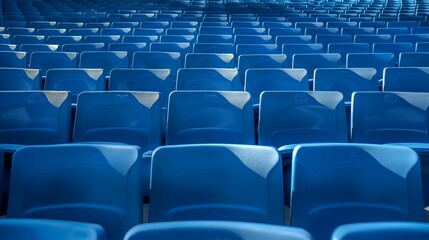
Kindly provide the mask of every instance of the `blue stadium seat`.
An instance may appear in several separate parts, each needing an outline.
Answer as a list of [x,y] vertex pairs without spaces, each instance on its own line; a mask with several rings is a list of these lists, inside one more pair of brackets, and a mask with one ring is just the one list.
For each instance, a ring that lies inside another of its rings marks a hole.
[[18,45],[25,44],[44,44],[45,42],[45,37],[42,35],[14,35],[11,41],[11,43]]
[[314,39],[316,36],[317,35],[324,34],[322,35],[337,34],[335,35],[340,34],[340,30],[337,28],[332,28],[314,27],[306,27],[305,30],[305,35],[309,35],[313,36]]
[[81,36],[66,36],[60,35],[62,36],[51,36],[47,37],[46,42],[48,44],[56,44],[61,45],[66,44],[70,44],[83,42],[83,37]]
[[[153,156],[151,202],[149,209],[149,222],[195,220],[219,220],[264,223],[283,225],[285,221],[282,194],[281,167],[281,160],[279,154],[274,148],[261,146],[230,144],[190,144],[187,145],[163,146],[154,151]],[[247,188],[242,186],[252,186]]]
[[140,51],[148,51],[149,49],[149,44],[145,43],[110,43],[108,47],[108,51],[126,51],[128,56],[128,66],[131,67],[132,67],[132,62],[134,53]]
[[196,43],[196,36],[194,35],[161,35],[160,38],[160,42],[178,43],[188,43],[193,44],[195,41]]
[[253,68],[287,68],[287,56],[284,54],[243,54],[238,57],[238,64],[237,64],[240,75],[241,83],[244,84],[246,70]]
[[147,35],[133,35],[131,36],[124,36],[122,40],[123,43],[146,43],[149,47],[150,43],[159,41],[159,36]]
[[375,33],[375,28],[373,27],[345,27],[341,29],[341,34],[345,34],[352,35],[353,37],[357,35],[374,35]]
[[[173,91],[170,95],[169,100],[167,120],[167,125],[166,144],[171,145],[178,144],[201,143],[225,143],[248,144],[254,144],[255,140],[254,135],[254,129],[253,112],[249,93],[241,91]],[[187,114],[182,113],[187,112]]]
[[233,35],[267,35],[267,29],[259,27],[237,27],[233,28]]
[[16,68],[0,68],[0,91],[10,91],[33,90],[42,90],[42,83],[40,73],[40,71],[36,69]]
[[281,28],[273,27],[268,29],[268,35],[273,36],[271,37],[275,38],[279,36],[290,36],[303,35],[303,33],[301,29],[299,28]]
[[234,43],[234,39],[233,35],[223,35],[205,34],[198,34],[197,37],[197,43],[225,43],[232,44]]
[[76,103],[78,94],[84,91],[102,91],[106,89],[106,85],[105,76],[102,69],[66,68],[55,68],[47,71],[44,89],[46,90],[67,91],[70,93],[72,99],[72,103]]
[[332,240],[348,240],[373,239],[380,239],[399,240],[403,239],[424,240],[429,238],[429,223],[406,222],[398,221],[396,222],[373,222],[355,223],[345,224],[340,226],[335,229],[332,235]]
[[166,31],[166,35],[191,35],[195,36],[199,33],[198,32],[197,28],[167,28]]
[[109,84],[109,90],[120,91],[152,91],[160,93],[160,103],[163,108],[167,108],[168,98],[169,93],[174,89],[172,76],[174,75],[170,69],[153,69],[149,68],[143,69],[133,68],[135,69],[113,69],[111,72]]
[[312,36],[310,35],[291,35],[289,36],[285,35],[281,35],[276,37],[276,41],[275,42],[278,46],[282,46],[284,44],[313,44],[314,42],[314,40]]
[[351,53],[346,55],[346,68],[374,68],[378,71],[376,76],[378,79],[382,79],[383,73],[384,68],[389,67],[395,67],[395,59],[393,53]]
[[422,198],[419,159],[416,153],[409,148],[404,147],[363,144],[350,144],[332,143],[330,144],[311,144],[298,146],[294,150],[292,166],[291,226],[298,227],[305,229],[318,239],[330,239],[332,233],[338,226],[349,223],[381,221],[425,221]]
[[236,44],[236,56],[238,57],[243,54],[279,54],[282,50],[278,48],[277,44]]
[[319,34],[315,36],[315,43],[318,43],[323,44],[325,50],[326,49],[327,49],[329,44],[334,43],[353,43],[353,37],[350,35],[332,34]]
[[160,69],[170,69],[172,76],[173,86],[175,86],[175,82],[177,71],[181,66],[181,54],[178,52],[136,52],[133,57],[133,63],[132,68]]
[[416,43],[415,47],[415,51],[418,52],[429,52],[429,43],[423,42],[420,42]]
[[305,53],[303,54],[294,54],[292,62],[292,68],[303,68],[307,70],[308,78],[313,79],[314,74],[314,70],[320,68],[336,68],[341,67],[341,54],[337,53]]
[[236,45],[239,44],[273,44],[274,42],[273,37],[270,35],[243,35],[239,34],[234,36],[234,42]]
[[163,28],[137,28],[133,30],[133,35],[136,36],[157,36],[164,35],[165,33],[165,29]]
[[143,224],[137,226],[131,229],[124,238],[124,240],[134,240],[145,239],[160,240],[173,238],[177,240],[196,239],[203,239],[218,238],[240,240],[259,240],[263,238],[266,240],[282,240],[286,239],[291,240],[313,240],[312,236],[306,231],[298,228],[278,226],[265,224],[244,222],[222,221],[178,221],[174,222],[167,222]]
[[63,239],[67,239],[72,238],[78,240],[105,240],[105,231],[100,225],[88,223],[70,221],[39,219],[30,219],[27,218],[23,219],[3,219],[0,222],[0,231],[3,237],[7,239],[23,240],[27,239],[31,234],[31,239],[36,240]]
[[84,27],[86,28],[75,28],[69,29],[68,34],[68,35],[73,36],[80,36],[84,37],[90,35],[100,35],[100,31],[99,28],[90,28]]
[[370,53],[372,52],[372,48],[369,44],[365,43],[329,43],[327,48],[327,52],[330,53],[339,53],[341,54],[342,64],[344,67],[346,64],[347,54],[352,53]]
[[4,144],[38,145],[43,144],[54,144],[71,142],[71,98],[69,93],[62,91],[2,91],[0,94],[0,110],[1,114],[0,123],[0,141],[3,145],[3,148],[7,148],[12,150],[16,149],[15,146],[4,146]]
[[235,59],[233,54],[221,53],[188,53],[185,57],[185,62],[184,67],[187,68],[235,68]]
[[14,44],[12,44],[0,43],[0,51],[17,51],[19,48],[20,47]]
[[282,156],[283,166],[283,173],[285,201],[286,205],[290,205],[291,167],[291,155],[296,144],[322,142],[348,142],[348,134],[344,102],[342,94],[338,92],[334,92],[322,91],[318,92],[308,91],[266,91],[261,94],[258,128],[258,144],[263,145],[276,147]]
[[0,51],[0,67],[4,68],[27,68],[28,66],[28,57],[29,59],[27,52],[11,51]]
[[76,52],[80,54],[83,52],[88,51],[103,51],[107,50],[106,45],[106,44],[99,42],[101,43],[83,43],[67,44],[63,44],[62,49],[63,52]]
[[8,44],[12,43],[11,39],[11,35],[9,34],[0,34],[0,43],[4,44]]
[[29,68],[40,69],[42,77],[46,75],[46,73],[49,69],[56,68],[76,68],[77,64],[78,54],[73,52],[40,52],[36,51],[31,54],[29,65]]
[[83,42],[88,43],[102,43],[106,44],[106,46],[112,43],[119,43],[122,41],[122,37],[119,35],[87,35],[86,37],[85,35]]
[[199,28],[200,24],[200,22],[198,21],[172,21],[170,25],[171,28]]
[[350,106],[351,96],[353,92],[360,91],[379,91],[379,85],[377,75],[377,70],[373,68],[324,68],[322,69],[316,69],[314,72],[313,91],[337,91],[342,93],[344,98],[345,103]]
[[241,91],[243,90],[237,69],[221,68],[183,68],[178,70],[177,77],[177,81],[176,90],[205,90],[228,91]]
[[52,44],[22,44],[20,47],[20,51],[25,52],[27,52],[28,56],[31,56],[32,52],[39,51],[53,52],[62,50],[60,45]]
[[232,43],[194,43],[193,46],[193,52],[196,53],[226,53],[235,54],[236,50],[235,49],[235,45]]
[[6,29],[6,33],[13,35],[35,35],[36,31],[36,29],[35,28],[21,27],[9,27]]
[[128,53],[125,51],[85,51],[80,54],[80,68],[102,68],[106,76],[110,76],[110,71],[115,68],[128,68]]
[[116,28],[110,27],[108,28],[102,28],[100,31],[100,35],[120,35],[118,36],[132,35],[133,31],[133,29],[131,28]]
[[371,46],[375,43],[393,43],[394,37],[389,34],[378,34],[374,35],[355,35],[354,38],[354,42],[357,43],[366,43],[370,45]]
[[407,53],[405,52],[399,54],[399,61],[398,66],[401,67],[429,67],[429,52],[411,52]]
[[429,33],[425,34],[396,34],[394,37],[394,42],[397,43],[411,43],[415,46],[416,43],[421,42],[429,42]]
[[67,31],[66,29],[48,28],[40,28],[36,30],[36,35],[44,35],[45,37],[57,35],[64,35],[68,32]]
[[[178,52],[183,56],[192,51],[191,45],[190,43],[178,42],[174,43],[170,42],[154,42],[150,44],[150,51],[165,52]],[[182,65],[183,67],[183,62]]]
[[391,28],[377,28],[376,34],[389,34],[393,36],[397,34],[409,34],[411,30],[406,27],[397,27],[393,28],[393,27]]
[[429,92],[429,67],[403,67],[397,68],[393,67],[389,67],[384,69],[383,83],[383,91],[391,91],[414,92]]
[[324,53],[323,45],[321,44],[307,43],[309,44],[283,44],[282,47],[282,53],[287,55],[285,56],[287,56],[286,62],[287,60],[287,65],[288,67],[292,67],[292,63],[293,57],[294,54],[309,53]]
[[231,35],[233,34],[233,30],[231,26],[201,26],[199,30],[199,33],[202,34],[206,34],[223,35]]
[[273,68],[262,68],[260,69],[248,69],[245,74],[245,81],[244,90],[250,93],[252,101],[253,107],[259,107],[260,98],[260,94],[265,91],[274,91],[297,90],[308,90],[308,81],[306,69]]
[[140,27],[141,28],[158,28],[165,29],[169,27],[170,26],[170,22],[168,21],[142,21]]
[[395,56],[395,63],[398,63],[399,59],[399,54],[403,52],[414,52],[414,45],[411,43],[374,43],[373,46],[373,53],[383,53],[390,52],[394,54]]
[[[141,151],[137,146],[100,144],[67,144],[24,147],[19,150],[13,155],[10,194],[7,218],[37,218],[66,220],[99,224],[104,228],[107,240],[122,239],[127,231],[132,227],[142,222],[141,161]],[[35,160],[38,164],[34,165]]]

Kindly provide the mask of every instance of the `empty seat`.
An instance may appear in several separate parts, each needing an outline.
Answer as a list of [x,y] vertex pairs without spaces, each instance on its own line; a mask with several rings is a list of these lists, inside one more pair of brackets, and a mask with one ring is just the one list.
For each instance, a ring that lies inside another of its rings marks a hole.
[[42,86],[40,71],[36,69],[16,68],[0,68],[0,91],[5,91],[36,90],[41,90]]
[[152,91],[160,93],[160,103],[162,107],[166,108],[167,106],[169,93],[174,89],[172,76],[173,76],[172,70],[168,69],[159,69],[143,68],[139,69],[136,68],[132,69],[112,69],[109,82],[109,90],[124,91]]
[[135,52],[142,51],[148,51],[149,49],[149,44],[145,43],[110,43],[108,47],[108,51],[126,51],[128,56],[128,66],[131,67],[133,58],[132,57]]
[[58,239],[67,239],[71,237],[77,240],[105,240],[105,232],[101,225],[89,223],[77,222],[58,220],[36,219],[29,219],[3,219],[0,223],[0,231],[3,237],[8,239],[23,240],[28,239],[29,234],[33,240],[48,240],[53,238]]
[[133,35],[136,36],[159,36],[165,34],[165,29],[163,28],[137,28],[133,30]]
[[307,44],[283,44],[282,47],[282,53],[287,55],[287,60],[286,58],[287,64],[287,66],[290,67],[292,66],[293,55],[295,54],[308,53],[324,53],[323,45],[321,44],[316,44],[311,43]]
[[401,67],[399,68],[389,67],[384,69],[383,82],[383,91],[394,91],[417,92],[429,92],[429,67]]
[[63,44],[62,49],[62,51],[67,52],[76,52],[80,54],[81,53],[85,51],[103,51],[107,50],[106,45],[107,44],[101,43],[76,43],[72,44]]
[[159,41],[159,36],[147,35],[133,35],[131,36],[124,36],[122,40],[123,43],[146,43],[148,47],[149,45],[150,47],[150,43],[154,42]]
[[223,220],[264,223],[284,225],[284,210],[282,196],[281,167],[280,156],[274,148],[261,146],[226,144],[193,144],[189,145],[164,146],[159,148],[153,154],[151,201],[149,209],[149,222],[191,220]]
[[75,36],[80,36],[84,37],[90,35],[99,35],[100,33],[100,32],[99,28],[73,28],[68,30],[68,35]]
[[168,110],[166,144],[170,145],[175,144],[206,143],[226,143],[249,144],[254,144],[254,126],[252,106],[250,100],[250,93],[239,91],[175,91],[170,94]]
[[355,223],[345,224],[340,226],[336,228],[332,234],[332,240],[354,240],[375,238],[380,239],[385,239],[398,240],[405,239],[424,240],[429,238],[429,223],[406,222],[398,221],[396,222],[373,222]]
[[[152,92],[114,91],[102,91],[100,92],[84,92],[79,95],[77,103],[75,127],[73,137],[73,142],[117,142],[130,144],[139,146],[144,151],[154,150],[161,142],[161,136],[160,103],[159,93]],[[121,115],[121,118],[116,117]]]
[[[182,55],[180,56],[184,56],[188,53],[191,52],[191,45],[190,43],[178,42],[173,43],[171,42],[154,42],[150,44],[150,51],[165,52],[178,52]],[[183,67],[183,62],[182,65]]]
[[291,226],[303,228],[319,239],[330,239],[331,235],[335,228],[343,224],[349,223],[379,221],[425,221],[425,216],[422,199],[419,159],[416,153],[409,148],[402,147],[364,144],[338,144],[312,144],[299,146],[294,150],[292,167]]
[[78,56],[77,53],[69,52],[39,52],[35,51],[31,55],[29,66],[31,68],[40,69],[42,76],[45,76],[48,70],[54,68],[77,68],[77,60]]
[[[137,146],[98,144],[76,144],[69,144],[23,147],[16,152],[13,157],[9,203],[7,215],[8,218],[34,218],[57,219],[100,224],[104,229],[108,240],[121,239],[130,228],[142,222],[141,159],[141,151]],[[35,162],[39,164],[31,164]]]
[[18,46],[14,44],[12,44],[0,43],[0,51],[15,51],[19,49],[19,46]]
[[408,53],[404,52],[399,54],[399,67],[429,67],[429,52],[412,52]]
[[379,85],[377,75],[377,70],[373,68],[325,68],[321,69],[316,69],[314,72],[313,91],[337,91],[342,93],[346,104],[350,105],[351,97],[352,93],[358,91],[379,91]]
[[106,76],[110,76],[110,71],[115,68],[128,68],[128,53],[125,51],[85,51],[80,54],[80,68],[99,68],[103,69]]
[[196,39],[195,35],[163,35],[161,36],[160,37],[160,42],[164,42],[177,43],[175,42],[188,43],[193,44],[196,40]]
[[176,90],[207,90],[230,91],[241,91],[242,87],[238,73],[238,69],[218,68],[186,68],[182,69],[179,69],[177,76],[177,81]]
[[0,51],[0,67],[13,68],[27,68],[28,66],[28,55],[26,52],[14,51]]
[[193,48],[193,52],[196,53],[226,53],[235,54],[236,50],[235,49],[235,45],[232,43],[194,43]]
[[328,44],[327,52],[330,53],[340,53],[341,55],[342,63],[344,67],[346,64],[346,58],[347,54],[352,53],[369,53],[373,52],[369,44],[365,43],[332,43]]
[[327,49],[329,44],[336,43],[353,43],[353,37],[350,35],[331,34],[317,34],[315,38],[315,43],[319,43],[324,45],[324,49]]
[[277,36],[276,39],[275,43],[279,46],[281,46],[284,44],[310,44],[314,43],[314,40],[312,36],[310,35],[292,35],[288,36],[280,35],[282,36]]
[[198,34],[197,37],[197,43],[227,43],[231,44],[234,43],[234,39],[233,35],[223,35],[205,34]]
[[376,53],[383,53],[390,52],[394,54],[395,56],[395,62],[398,63],[399,59],[399,54],[403,52],[414,52],[414,45],[411,43],[374,43],[373,46],[373,52]]
[[290,202],[291,172],[291,155],[296,144],[304,143],[325,142],[348,142],[348,133],[343,95],[339,92],[317,91],[319,92],[307,91],[266,91],[261,94],[258,128],[258,144],[276,147],[282,156],[285,202],[288,206]]
[[418,42],[429,42],[429,34],[396,34],[394,37],[394,42],[397,43],[411,43],[414,45]]
[[292,68],[302,68],[306,69],[309,79],[313,79],[314,74],[314,70],[321,68],[336,68],[341,67],[341,55],[338,53],[307,53],[305,54],[294,54],[292,62]]
[[48,37],[47,38],[46,43],[51,44],[59,44],[57,45],[68,44],[79,43],[83,41],[83,37],[81,36],[50,36]]
[[268,34],[274,38],[278,37],[279,36],[288,36],[303,35],[301,28],[279,28],[273,27],[268,29]]
[[287,68],[287,56],[284,54],[243,54],[238,57],[238,64],[237,64],[240,75],[241,83],[244,84],[246,70],[253,68]]
[[397,27],[393,28],[393,27],[391,28],[377,28],[376,33],[377,34],[389,34],[393,36],[397,34],[409,34],[411,30],[406,27]]
[[226,239],[247,240],[259,240],[261,237],[267,240],[282,240],[286,239],[293,240],[311,240],[313,239],[309,233],[304,230],[297,228],[270,225],[264,224],[243,222],[223,221],[178,221],[176,222],[168,222],[144,224],[139,225],[131,229],[124,238],[124,240],[134,240],[145,239],[160,240],[173,238],[178,240],[189,239],[228,238]]
[[238,57],[243,54],[278,54],[282,51],[278,49],[278,48],[277,44],[236,44],[236,56]]
[[420,42],[416,43],[415,47],[415,51],[418,52],[429,52],[429,43],[423,42]]
[[13,37],[11,43],[19,45],[24,44],[41,44],[45,43],[45,37],[42,35],[16,35],[14,36]]
[[375,28],[371,27],[357,27],[359,28],[353,27],[345,27],[341,29],[341,34],[348,34],[353,36],[353,37],[357,35],[374,35],[375,33]]
[[382,79],[383,73],[384,68],[389,67],[395,67],[395,59],[393,53],[351,53],[346,55],[346,68],[375,68],[377,71],[376,76],[378,79]]
[[192,35],[194,36],[198,34],[198,30],[195,28],[167,28],[166,31],[166,35]]
[[122,41],[122,37],[119,35],[89,35],[84,37],[84,42],[89,43],[103,43],[107,45],[113,43],[119,43]]
[[173,83],[173,87],[175,83],[174,83],[177,74],[177,70],[181,67],[181,54],[178,52],[136,52],[133,57],[133,63],[132,68],[160,69],[170,69],[172,75]]
[[31,56],[32,52],[38,51],[42,51],[51,52],[60,51],[61,49],[60,45],[52,44],[22,44],[20,47],[20,51],[27,52],[28,55]]
[[199,30],[199,33],[202,34],[206,34],[223,35],[231,35],[233,34],[233,30],[232,27],[228,26],[201,26]]
[[73,103],[76,103],[78,94],[84,91],[101,91],[106,89],[106,85],[105,76],[102,69],[82,69],[84,68],[77,69],[55,68],[47,71],[44,89],[47,90],[67,91],[70,93]]
[[272,91],[295,90],[308,90],[308,79],[306,69],[271,68],[261,68],[259,69],[248,69],[245,73],[245,81],[244,90],[250,93],[253,105],[255,107],[259,106],[260,98],[260,94],[265,91]]
[[134,29],[130,28],[124,28],[112,27],[110,28],[102,28],[100,31],[100,35],[117,35],[121,36],[128,35],[132,35],[133,31],[132,30]]
[[211,53],[188,53],[185,57],[185,62],[184,67],[187,68],[235,68],[235,61],[234,56],[233,54]]
[[389,34],[379,34],[375,35],[355,35],[354,40],[355,43],[367,43],[371,46],[375,43],[393,43],[394,37]]
[[70,142],[71,138],[71,98],[69,93],[62,91],[2,91],[0,94],[0,110],[1,114],[0,125],[0,142],[3,144],[15,144],[30,145],[53,144]]
[[234,43],[237,44],[270,44],[274,43],[273,37],[270,35],[235,35],[234,39]]

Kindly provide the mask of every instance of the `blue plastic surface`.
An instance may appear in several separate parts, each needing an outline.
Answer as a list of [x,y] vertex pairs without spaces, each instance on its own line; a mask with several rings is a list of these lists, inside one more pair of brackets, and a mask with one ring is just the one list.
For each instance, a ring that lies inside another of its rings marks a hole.
[[102,68],[106,76],[110,76],[110,71],[115,68],[128,68],[128,53],[125,51],[85,51],[80,54],[80,68]]
[[292,62],[292,68],[306,68],[309,79],[312,79],[314,75],[314,70],[320,68],[336,68],[341,67],[342,63],[341,62],[341,54],[337,53],[306,53],[302,54],[294,54]]
[[349,223],[379,221],[425,221],[425,217],[421,187],[421,179],[419,159],[417,154],[409,148],[394,146],[363,144],[311,144],[298,146],[294,149],[292,164],[291,220],[291,226],[303,228],[310,232],[317,240],[329,240],[333,230],[340,225]]
[[54,239],[71,240],[105,240],[106,238],[104,229],[100,225],[89,223],[78,222],[58,220],[36,219],[2,219],[0,222],[0,234],[3,239],[25,240],[29,239],[36,240],[50,240]]
[[185,60],[184,67],[187,68],[235,68],[235,59],[233,54],[223,53],[189,53],[185,55]]
[[233,68],[185,68],[179,70],[177,74],[177,81],[176,90],[206,90],[229,91],[241,91],[242,87],[237,69]]
[[18,150],[13,157],[12,166],[10,194],[7,218],[34,218],[55,219],[95,223],[100,225],[105,229],[108,240],[120,240],[130,228],[142,222],[141,161],[141,152],[138,147],[125,145],[91,144],[62,144],[56,145],[24,147]]
[[40,90],[42,86],[41,81],[40,71],[36,69],[16,68],[0,68],[0,91],[11,91],[16,90],[14,91],[27,90]]
[[180,222],[174,222],[152,223],[140,225],[133,228],[127,233],[124,240],[137,240],[144,239],[159,240],[172,239],[179,240],[202,239],[217,239],[240,240],[259,240],[263,239],[268,240],[312,240],[313,238],[309,233],[302,229],[290,227],[277,226],[265,224],[241,222],[223,221],[182,221]]
[[193,144],[161,147],[154,151],[152,161],[151,204],[149,208],[149,222],[191,220],[224,220],[266,223],[284,225],[284,214],[281,167],[281,160],[279,154],[274,148],[261,146],[226,144]]
[[416,52],[408,53],[404,52],[399,54],[399,67],[429,67],[429,53],[427,52]]
[[0,67],[5,68],[24,68],[28,67],[28,61],[29,57],[27,53],[26,52],[14,51],[0,51]]
[[41,75],[45,77],[47,70],[54,68],[76,68],[77,66],[78,54],[73,52],[42,52],[36,51],[31,54],[29,64],[29,68],[40,69]]
[[239,56],[238,57],[238,64],[237,64],[240,75],[241,82],[244,84],[245,78],[245,71],[251,68],[287,68],[287,56],[284,54],[243,54]]

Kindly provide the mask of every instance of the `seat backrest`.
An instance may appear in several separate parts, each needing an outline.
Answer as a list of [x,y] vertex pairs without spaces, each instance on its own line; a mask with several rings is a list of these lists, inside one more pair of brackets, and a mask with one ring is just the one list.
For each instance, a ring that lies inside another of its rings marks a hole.
[[135,146],[112,144],[75,144],[67,144],[23,147],[16,151],[13,156],[11,174],[9,202],[7,216],[9,218],[35,218],[54,219],[93,223],[101,225],[106,232],[107,240],[121,239],[130,228],[142,222],[142,192],[141,181],[142,177],[141,170],[142,165],[141,150]]
[[312,236],[304,230],[298,228],[278,226],[265,224],[243,222],[223,221],[178,221],[174,222],[168,222],[145,224],[138,225],[130,230],[126,235],[124,240],[134,240],[145,239],[160,240],[173,238],[177,240],[196,239],[219,239],[219,238],[235,240],[259,240],[262,238],[266,240],[282,240],[286,239],[291,240],[313,240]]
[[0,110],[1,114],[0,121],[0,142],[8,144],[19,144],[30,145],[49,144],[66,143],[71,141],[71,98],[69,93],[62,91],[2,91],[0,94]]
[[241,91],[242,87],[238,73],[238,69],[228,68],[184,68],[178,70],[176,90],[205,90],[228,91]]
[[238,69],[240,74],[240,78],[243,85],[244,83],[246,70],[253,68],[287,68],[287,56],[284,54],[243,54],[239,56],[238,57]]
[[49,52],[60,51],[60,45],[54,44],[22,44],[20,47],[20,51],[27,52],[28,55],[31,56],[32,52],[39,51],[45,51]]
[[76,103],[78,94],[84,91],[101,91],[106,90],[106,85],[105,76],[102,69],[92,69],[76,68],[72,69],[62,68],[55,68],[47,71],[46,75],[45,86],[45,90],[67,91],[71,94],[72,102]]
[[224,35],[205,34],[198,34],[197,37],[197,42],[200,43],[227,43],[232,44],[234,43],[234,39],[233,35],[228,35],[222,34]]
[[313,91],[338,91],[342,93],[344,98],[344,102],[350,102],[352,93],[358,91],[379,91],[379,86],[376,69],[372,68],[326,68],[322,69],[316,69],[315,72],[313,84]]
[[125,51],[85,51],[80,54],[80,68],[99,68],[103,69],[106,76],[110,76],[110,71],[115,68],[128,68],[128,53]]
[[39,69],[43,77],[48,70],[54,68],[76,68],[77,64],[78,54],[73,52],[42,52],[36,51],[31,54],[29,65],[30,68]]
[[429,238],[429,224],[425,223],[409,222],[398,221],[396,222],[373,222],[357,223],[345,224],[340,226],[336,228],[332,235],[332,240],[348,240],[373,239],[382,239],[399,240],[403,239],[424,240]]
[[236,44],[236,55],[237,57],[243,54],[277,54],[281,53],[281,49],[278,48],[277,44]]
[[28,66],[28,57],[29,59],[27,52],[15,51],[0,51],[0,67],[5,68],[27,68]]
[[0,68],[0,91],[6,91],[37,90],[41,90],[42,86],[40,71],[37,69],[15,68]]
[[330,53],[340,53],[341,55],[342,63],[345,67],[346,63],[346,58],[347,54],[352,53],[371,53],[372,49],[369,44],[365,43],[332,43],[328,44],[327,52]]
[[286,62],[287,60],[288,67],[292,67],[292,63],[293,57],[294,54],[309,53],[324,53],[323,44],[305,43],[291,44],[287,43],[282,45],[282,53],[287,55],[285,56],[287,56]]
[[428,109],[429,105],[429,93],[415,92],[357,92],[352,94],[351,127],[351,141],[361,143],[376,143],[415,142],[428,143],[429,139],[428,131],[429,125],[428,121],[429,117]]
[[303,228],[319,239],[329,239],[335,228],[345,223],[380,221],[425,221],[422,192],[420,162],[416,152],[407,147],[381,145],[340,143],[330,143],[326,144],[311,144],[298,146],[294,149],[292,161],[291,222],[291,226]]
[[250,94],[242,91],[175,91],[170,94],[168,108],[167,123],[166,144],[211,143],[226,143],[249,144],[254,144],[254,126],[252,105],[250,101]]
[[403,52],[414,52],[414,45],[411,43],[406,42],[408,43],[374,43],[373,46],[373,53],[386,53],[390,52],[394,54],[395,56],[395,62],[396,64],[399,60],[399,54]]
[[264,145],[273,146],[278,148],[284,145],[293,144],[317,142],[348,142],[348,135],[344,102],[342,93],[323,91],[318,92],[308,91],[266,91],[261,94],[258,130],[258,145]]
[[389,67],[395,67],[395,57],[393,53],[350,53],[346,55],[346,68],[374,68],[377,70],[376,77],[380,80],[383,76],[383,72],[384,68]]
[[107,50],[106,45],[106,44],[99,42],[101,43],[83,43],[67,44],[63,44],[62,49],[63,52],[76,52],[79,54],[85,51],[103,51]]
[[383,91],[394,91],[417,92],[429,92],[429,67],[404,67],[396,68],[394,67],[384,68],[383,85]]
[[196,53],[224,53],[235,54],[235,45],[232,43],[194,43],[193,48],[193,52]]
[[126,51],[128,56],[128,66],[131,67],[132,65],[133,55],[135,52],[142,51],[148,51],[149,49],[149,44],[145,43],[110,43],[108,47],[108,51]]
[[399,67],[429,67],[429,52],[405,52],[399,54]]
[[235,68],[235,59],[233,54],[223,53],[189,53],[185,55],[185,60],[184,67],[187,68]]
[[281,166],[281,159],[278,152],[273,148],[253,145],[217,144],[193,144],[189,145],[163,146],[154,151],[152,161],[151,204],[149,208],[149,222],[188,220],[228,220],[265,223],[284,225],[284,215]]
[[0,223],[0,232],[2,233],[2,237],[6,239],[25,240],[31,233],[31,238],[34,240],[66,239],[72,237],[77,240],[105,240],[105,231],[100,225],[96,224],[79,222],[58,220],[40,219],[3,219]]
[[76,112],[76,117],[73,138],[73,142],[116,142],[129,144],[138,146],[144,151],[152,150],[161,144],[161,117],[160,94],[156,92],[109,91],[107,92],[83,92],[78,97]]
[[51,36],[47,37],[46,42],[46,43],[51,44],[55,44],[59,45],[66,44],[70,44],[83,42],[83,37],[81,36],[64,36],[60,35],[62,36]]
[[259,104],[260,98],[260,94],[264,91],[272,91],[295,90],[308,90],[308,79],[306,69],[271,68],[263,68],[261,69],[248,69],[245,74],[245,81],[244,90],[250,93],[252,100],[252,104]]
[[294,54],[292,62],[292,68],[302,68],[306,69],[309,79],[312,79],[314,75],[314,70],[321,68],[338,68],[342,66],[341,59],[341,54],[337,53],[306,53],[302,54]]
[[160,93],[160,102],[162,107],[165,108],[167,107],[169,93],[174,89],[172,77],[172,70],[168,69],[112,69],[109,84],[109,90],[132,91],[151,91]]

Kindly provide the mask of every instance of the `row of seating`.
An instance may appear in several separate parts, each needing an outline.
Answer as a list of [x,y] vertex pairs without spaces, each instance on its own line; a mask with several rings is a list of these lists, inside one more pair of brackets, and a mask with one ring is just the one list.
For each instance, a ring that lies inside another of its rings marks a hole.
[[[228,144],[212,144],[178,145],[159,147],[154,152],[152,158],[151,202],[149,206],[149,222],[167,222],[156,225],[142,225],[142,161],[140,147],[126,145],[93,143],[89,144],[66,144],[22,147],[14,154],[12,162],[9,203],[6,219],[21,218],[39,218],[86,222],[102,225],[108,240],[127,238],[139,233],[138,229],[149,229],[153,226],[175,227],[192,224],[184,222],[175,224],[168,222],[181,221],[215,220],[236,221],[227,226],[247,226],[256,231],[263,228],[265,233],[258,233],[259,239],[266,234],[277,232],[303,234],[308,239],[329,239],[336,228],[347,223],[383,221],[398,221],[425,222],[422,193],[420,161],[416,152],[407,147],[369,144],[339,144],[331,143],[298,145],[294,150],[292,158],[291,226],[303,229],[286,228],[282,192],[282,167],[281,156],[274,147]],[[102,235],[100,228],[92,226],[93,236]],[[280,227],[244,223],[245,222],[263,223],[284,226]],[[215,229],[216,223],[211,222],[204,226]],[[168,230],[158,233],[168,237]],[[413,223],[426,229],[428,225]]]

